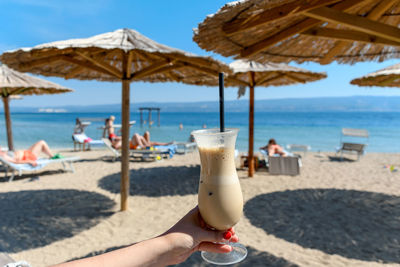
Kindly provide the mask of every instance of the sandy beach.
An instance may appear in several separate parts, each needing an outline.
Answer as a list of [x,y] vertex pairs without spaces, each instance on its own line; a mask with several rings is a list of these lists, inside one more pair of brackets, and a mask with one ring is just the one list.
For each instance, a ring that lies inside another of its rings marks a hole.
[[[339,161],[333,153],[313,152],[303,156],[300,176],[271,176],[264,169],[257,172],[254,178],[248,178],[245,170],[238,171],[245,200],[244,215],[236,227],[241,242],[248,247],[249,254],[246,260],[236,266],[400,266],[400,154],[368,153],[358,161],[349,160]],[[130,211],[119,213],[119,185],[120,161],[111,161],[111,153],[105,149],[86,152],[73,152],[69,150],[61,150],[62,155],[78,155],[82,159],[75,163],[76,173],[63,173],[56,169],[60,166],[53,164],[38,172],[40,178],[36,180],[34,174],[28,173],[10,183],[0,179],[0,208],[1,220],[0,247],[16,260],[26,260],[36,267],[45,266],[101,253],[161,234],[197,204],[197,192],[200,167],[198,152],[182,155],[176,155],[171,159],[155,162],[131,162],[131,185],[129,201]],[[197,252],[180,266],[207,266]],[[393,164],[398,171],[391,172],[385,166]]]

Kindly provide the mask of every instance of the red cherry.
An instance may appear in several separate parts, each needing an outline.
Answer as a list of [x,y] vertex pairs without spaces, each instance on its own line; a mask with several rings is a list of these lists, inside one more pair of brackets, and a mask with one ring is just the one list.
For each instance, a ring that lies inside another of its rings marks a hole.
[[224,239],[229,240],[232,236],[231,232],[227,231],[228,232],[224,232],[223,237]]

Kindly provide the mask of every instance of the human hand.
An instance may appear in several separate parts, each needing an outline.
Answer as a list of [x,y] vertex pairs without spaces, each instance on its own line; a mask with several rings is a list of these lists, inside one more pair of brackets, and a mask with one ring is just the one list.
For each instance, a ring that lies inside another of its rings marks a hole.
[[36,167],[38,165],[36,161],[31,161],[28,163],[34,167]]
[[96,256],[82,259],[57,265],[59,267],[81,267],[104,266],[113,266],[117,267],[128,266],[152,267],[178,264],[186,260],[194,251],[206,251],[220,253],[226,253],[232,251],[232,247],[227,244],[221,244],[225,241],[237,242],[238,238],[232,228],[225,231],[206,230],[204,221],[201,218],[198,208],[196,207],[187,214],[169,230],[160,236],[140,242],[134,244],[111,252]]
[[227,253],[232,251],[232,247],[230,245],[220,243],[228,241],[233,242],[238,242],[239,238],[235,234],[234,228],[231,228],[226,231],[219,231],[206,229],[205,224],[200,214],[198,207],[193,209],[170,229],[161,236],[167,240],[169,247],[169,254],[168,264],[177,264],[185,261],[194,251],[205,251],[217,253]]

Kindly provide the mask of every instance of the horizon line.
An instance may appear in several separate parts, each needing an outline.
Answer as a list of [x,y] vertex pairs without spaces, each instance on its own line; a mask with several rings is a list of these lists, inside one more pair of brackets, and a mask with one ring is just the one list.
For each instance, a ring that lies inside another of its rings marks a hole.
[[[321,99],[344,98],[351,98],[355,97],[372,98],[400,98],[400,96],[375,95],[372,96],[362,95],[354,95],[350,96],[328,96],[306,97],[297,97],[275,98],[259,99],[255,99],[255,102],[259,101],[278,100],[294,100],[315,99]],[[201,101],[175,101],[177,102],[169,101],[166,102],[156,101],[130,102],[130,104],[144,104],[151,103],[168,104],[166,103],[175,104],[177,103],[182,104],[196,103],[213,102],[218,102],[218,100],[203,100]],[[69,104],[57,106],[49,106],[46,108],[59,108],[71,106],[74,107],[103,106],[101,105],[119,105],[122,103],[104,103],[100,104],[93,104],[77,105]],[[13,107],[24,108],[45,108],[47,107],[39,106],[19,105]],[[224,102],[244,101],[248,101],[248,99],[236,99],[232,100],[227,100]]]

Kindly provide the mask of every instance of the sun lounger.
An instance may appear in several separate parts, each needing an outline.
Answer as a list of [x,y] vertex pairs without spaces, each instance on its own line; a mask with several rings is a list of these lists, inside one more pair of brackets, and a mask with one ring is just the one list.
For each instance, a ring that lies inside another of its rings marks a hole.
[[172,158],[172,157],[175,152],[172,151],[175,151],[167,147],[162,146],[158,146],[157,145],[156,150],[145,149],[141,149],[129,150],[130,152],[130,156],[134,158],[137,158],[143,160],[149,159],[154,160],[160,160],[164,158]]
[[176,153],[179,154],[184,154],[195,151],[197,147],[197,146],[195,142],[175,142],[172,144],[176,145]]
[[[346,153],[357,154],[357,160],[359,160],[361,155],[365,154],[365,149],[367,146],[369,135],[368,131],[364,129],[357,129],[343,128],[342,131],[340,141],[340,146],[336,148],[336,153],[340,153],[340,160],[344,159],[343,158],[343,154]],[[357,139],[357,143],[353,140],[348,139],[348,138]]]
[[311,147],[307,145],[293,144],[288,144],[286,147],[291,153],[296,152],[303,152],[304,157],[305,156],[307,152],[308,151],[312,148]]
[[106,147],[112,152],[114,157],[113,160],[114,161],[120,158],[121,156],[121,154],[119,150],[115,149],[112,145],[111,141],[110,140],[106,138],[102,138],[102,140]]
[[302,161],[300,156],[296,156],[293,154],[289,152],[285,151],[287,155],[286,157],[281,156],[277,154],[270,156],[269,156],[267,151],[262,149],[260,151],[262,156],[264,156],[265,164],[268,169],[269,173],[273,175],[297,175],[300,173],[300,169],[302,166]]
[[74,151],[76,151],[76,146],[78,146],[79,150],[85,151],[86,150],[90,150],[91,148],[91,146],[103,146],[104,144],[105,143],[101,140],[94,140],[90,138],[84,133],[80,133],[78,134],[74,134],[73,133],[72,138],[74,145]]
[[340,160],[344,159],[343,158],[343,154],[346,153],[350,153],[357,154],[357,161],[359,160],[361,156],[365,153],[365,150],[366,144],[350,143],[343,142],[339,148],[338,147],[337,153],[341,152],[340,153]]
[[37,166],[33,166],[27,163],[21,164],[12,163],[8,161],[1,157],[0,156],[0,161],[5,169],[5,177],[9,176],[8,175],[8,171],[11,171],[11,174],[9,178],[9,182],[13,180],[15,176],[15,172],[17,172],[19,176],[21,176],[23,171],[36,171],[41,169],[50,164],[57,163],[61,163],[65,172],[66,171],[74,172],[73,163],[74,162],[80,159],[79,157],[68,157],[56,159],[51,159],[39,158],[37,161]]
[[[171,158],[174,154],[176,151],[176,146],[174,145],[170,145],[168,146],[155,146],[155,150],[145,149],[136,149],[132,150],[132,149],[129,150],[130,156],[134,158],[138,158],[142,160],[150,159],[154,160],[158,160],[164,158]],[[112,152],[114,156],[113,161],[121,157],[121,152],[113,147],[110,140],[106,138],[102,139],[107,148]]]
[[278,156],[280,157],[271,156],[273,157],[268,157],[268,161],[269,165],[268,170],[271,175],[299,175],[300,171],[299,158],[290,156],[284,157]]

